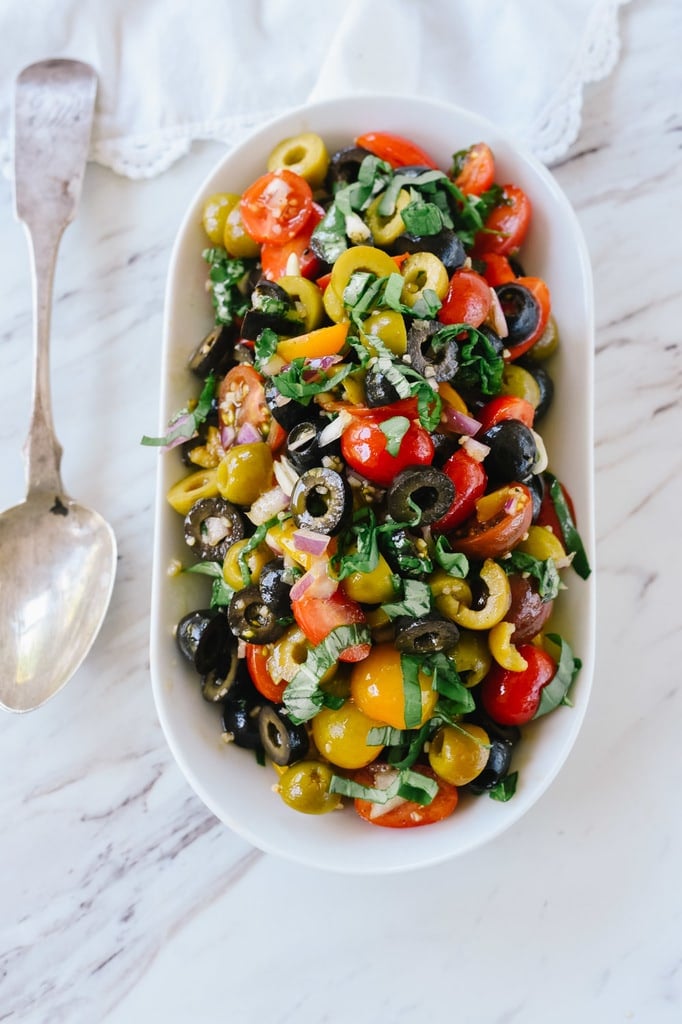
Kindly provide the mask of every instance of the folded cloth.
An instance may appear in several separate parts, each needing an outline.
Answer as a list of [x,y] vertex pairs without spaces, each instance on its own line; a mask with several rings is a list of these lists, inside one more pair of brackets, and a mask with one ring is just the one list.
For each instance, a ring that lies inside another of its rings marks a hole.
[[161,173],[190,149],[193,140],[212,139],[233,145],[264,120],[314,99],[369,92],[430,97],[450,101],[487,117],[509,132],[547,164],[559,160],[579,133],[583,86],[610,73],[618,57],[618,7],[628,0],[348,0],[345,7],[306,0],[97,0],[32,0],[29,5],[0,0],[0,163],[8,173],[13,80],[24,65],[49,57],[72,57],[90,62],[99,73],[99,91],[90,158],[134,179]]

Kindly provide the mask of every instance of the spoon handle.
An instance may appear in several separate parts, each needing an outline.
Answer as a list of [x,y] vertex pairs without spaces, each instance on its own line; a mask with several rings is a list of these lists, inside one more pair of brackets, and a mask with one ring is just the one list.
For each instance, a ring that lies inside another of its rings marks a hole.
[[85,169],[91,131],[97,82],[94,70],[82,62],[66,60],[48,60],[32,65],[20,73],[16,83],[14,113],[15,208],[17,217],[25,226],[29,240],[34,316],[34,364],[32,410],[24,449],[28,493],[47,490],[58,496],[63,492],[60,473],[62,448],[55,435],[50,392],[49,349],[54,272],[61,235],[75,215]]

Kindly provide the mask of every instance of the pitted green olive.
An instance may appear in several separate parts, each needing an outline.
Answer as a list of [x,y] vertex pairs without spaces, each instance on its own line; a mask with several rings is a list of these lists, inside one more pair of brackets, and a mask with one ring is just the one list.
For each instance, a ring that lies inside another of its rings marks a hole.
[[239,506],[250,506],[265,491],[270,487],[273,469],[273,461],[271,449],[264,441],[235,445],[226,453],[217,469],[217,486],[220,493],[225,499]]
[[393,354],[403,356],[407,350],[407,332],[404,318],[401,313],[391,310],[380,310],[371,313],[364,323],[364,332],[370,339],[367,345],[371,346],[371,338],[376,336]]
[[297,310],[303,319],[304,331],[308,332],[315,329],[321,325],[324,315],[324,310],[321,291],[312,281],[300,276],[282,276],[277,283],[294,301]]
[[331,275],[329,287],[341,300],[353,273],[360,271],[372,273],[379,277],[387,277],[396,271],[396,265],[389,255],[376,247],[365,245],[357,245],[349,248],[336,260]]
[[404,281],[401,297],[401,301],[412,308],[422,296],[425,290],[431,290],[442,300],[446,296],[449,285],[449,280],[446,268],[440,259],[430,252],[419,252],[411,255],[406,259],[401,268]]
[[306,132],[286,139],[279,143],[271,153],[268,159],[267,165],[268,171],[275,171],[281,169],[286,169],[299,175],[307,181],[313,189],[320,188],[324,181],[329,164],[329,155],[324,142],[320,136],[311,132]]
[[384,198],[385,192],[378,195],[372,202],[366,212],[365,217],[366,224],[370,228],[375,245],[380,246],[388,246],[396,240],[405,230],[405,225],[400,212],[411,203],[410,196],[406,189],[401,189],[398,195],[393,212],[387,217],[380,212],[380,206]]
[[290,766],[280,777],[277,789],[282,799],[289,807],[300,812],[310,814],[322,814],[336,809],[341,806],[341,799],[338,794],[330,792],[331,777],[333,773],[330,766],[316,761],[306,760]]

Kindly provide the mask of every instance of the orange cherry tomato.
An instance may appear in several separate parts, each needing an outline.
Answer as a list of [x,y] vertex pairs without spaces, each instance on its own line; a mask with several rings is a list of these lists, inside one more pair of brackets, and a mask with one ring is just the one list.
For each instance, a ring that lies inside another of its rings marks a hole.
[[218,394],[218,412],[220,421],[223,426],[234,428],[236,435],[242,426],[247,423],[256,428],[264,439],[273,450],[277,450],[286,438],[286,433],[272,416],[266,402],[262,376],[249,364],[242,364],[231,369],[226,375],[221,383]]
[[493,303],[489,284],[481,275],[472,270],[458,269],[452,275],[446,296],[438,313],[438,319],[445,324],[467,323],[477,328],[486,318]]
[[313,202],[311,214],[308,221],[300,233],[288,241],[282,244],[267,242],[262,245],[260,256],[263,275],[269,280],[276,281],[287,274],[287,270],[290,258],[293,254],[297,257],[300,276],[310,279],[315,277],[321,268],[321,262],[310,247],[310,241],[313,230],[324,215],[324,210],[317,204]]
[[247,232],[256,242],[283,244],[294,238],[308,224],[313,208],[312,192],[309,184],[300,176],[286,169],[280,169],[261,176],[246,189],[240,200],[240,209],[243,222]]
[[538,709],[542,694],[542,690],[553,678],[557,670],[557,665],[553,658],[543,649],[530,644],[520,644],[517,649],[527,663],[527,668],[521,671],[514,671],[506,669],[495,663],[481,684],[480,693],[483,706],[490,717],[500,725],[522,725],[532,720]]
[[516,251],[525,239],[530,222],[532,210],[530,199],[523,190],[513,185],[503,185],[503,201],[491,211],[485,222],[486,231],[478,233],[473,250],[476,257],[482,257],[491,252],[503,255],[507,255]]
[[438,165],[432,157],[413,142],[401,136],[385,132],[369,132],[356,137],[355,144],[371,153],[395,167],[410,166],[426,166],[433,169],[438,169]]
[[267,661],[271,652],[271,645],[252,644],[246,643],[246,664],[253,683],[258,692],[268,700],[277,703],[281,703],[283,699],[283,694],[288,682],[283,679],[278,684],[274,682],[267,668]]
[[[431,768],[423,765],[415,765],[412,770],[438,782],[438,791],[430,804],[423,805],[407,800],[382,813],[382,805],[358,798],[354,799],[354,808],[362,818],[374,825],[392,828],[405,828],[431,824],[449,817],[457,807],[458,799],[458,789],[436,775]],[[393,777],[397,771],[389,765],[376,762],[353,773],[353,780],[365,786],[381,788],[381,777],[390,773]]]
[[[531,491],[524,485],[519,483],[512,483],[495,492],[496,497],[490,496],[479,499],[476,515],[472,516],[448,537],[453,550],[464,553],[470,558],[478,560],[500,557],[512,550],[519,542],[528,530],[532,522],[533,506]],[[482,503],[488,503],[489,497],[493,504],[493,512],[487,519],[479,518]]]
[[288,362],[300,357],[312,359],[338,354],[345,345],[349,327],[348,321],[316,329],[311,332],[280,341],[277,348],[278,354]]
[[470,146],[461,162],[458,173],[454,180],[455,185],[464,193],[470,195],[480,195],[493,185],[495,176],[495,166],[493,152],[486,143],[478,143]]
[[[365,614],[358,603],[345,595],[340,588],[330,598],[304,597],[291,602],[293,615],[298,625],[313,646],[320,644],[336,627],[366,623]],[[354,645],[341,652],[339,656],[339,661],[350,662],[360,661],[370,654],[371,645],[367,643]]]
[[523,398],[513,395],[500,395],[490,400],[477,415],[478,419],[482,426],[480,430],[485,431],[494,425],[505,420],[512,419],[521,420],[530,430],[533,426],[535,411],[533,405]]

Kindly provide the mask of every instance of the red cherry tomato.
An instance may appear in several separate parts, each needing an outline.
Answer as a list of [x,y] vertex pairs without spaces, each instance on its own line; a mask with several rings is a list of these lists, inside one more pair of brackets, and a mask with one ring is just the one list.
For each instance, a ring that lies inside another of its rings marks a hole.
[[[539,512],[536,521],[536,525],[549,528],[560,541],[565,544],[563,533],[548,487],[546,487],[544,493]],[[560,483],[561,490],[568,506],[574,524],[576,524],[576,520],[574,504],[571,496],[562,483]]]
[[395,167],[410,166],[427,166],[433,169],[438,169],[438,165],[431,156],[411,141],[401,136],[385,132],[369,132],[356,137],[355,144],[371,153]]
[[432,531],[442,533],[454,529],[474,514],[476,501],[484,494],[487,483],[487,475],[482,464],[474,459],[463,449],[458,449],[447,461],[443,467],[443,471],[451,480],[455,487],[455,498],[448,512],[439,520],[432,524]]
[[318,274],[322,264],[310,247],[310,241],[313,230],[324,215],[324,210],[317,204],[313,203],[312,211],[308,222],[300,233],[284,244],[266,243],[262,244],[260,257],[263,274],[268,280],[276,281],[287,273],[287,265],[292,254],[297,256],[300,276],[310,279]]
[[279,684],[274,682],[267,668],[267,661],[271,652],[270,645],[251,644],[246,643],[246,664],[253,683],[258,692],[268,700],[277,703],[282,703],[284,690],[288,684],[286,680],[281,680]]
[[535,277],[518,277],[514,283],[524,286],[532,293],[539,305],[540,313],[538,324],[533,332],[523,341],[513,346],[508,346],[509,360],[513,361],[528,351],[543,334],[547,325],[551,310],[551,301],[549,289],[542,279]]
[[[341,447],[343,458],[352,469],[372,482],[382,487],[388,487],[399,471],[409,466],[428,465],[434,460],[434,446],[429,433],[416,422],[412,421],[400,442],[396,455],[392,455],[386,450],[389,440],[380,425],[392,417],[372,415],[356,419],[346,429],[341,438]],[[391,416],[398,415],[390,406]]]
[[231,369],[226,375],[221,383],[218,394],[218,411],[221,424],[226,427],[233,428],[236,436],[243,425],[249,424],[257,429],[265,441],[275,450],[279,448],[286,438],[286,433],[272,416],[266,402],[262,376],[253,368],[245,363]]
[[454,181],[463,193],[470,195],[480,195],[493,185],[495,176],[495,166],[493,152],[486,143],[478,143],[469,147],[461,163],[460,168]]
[[513,395],[500,395],[490,400],[477,415],[482,431],[486,431],[492,426],[505,420],[512,419],[520,420],[530,429],[533,425],[535,414],[535,410],[531,403],[520,397]]
[[542,689],[550,682],[556,673],[557,665],[553,658],[544,650],[531,644],[521,644],[516,648],[529,665],[524,671],[512,671],[495,664],[481,684],[480,693],[482,703],[486,711],[495,722],[502,725],[522,725],[532,720],[536,713],[540,702]]
[[286,169],[280,169],[261,176],[246,189],[240,201],[241,216],[247,232],[256,242],[282,244],[289,241],[302,231],[311,216],[313,200],[310,186],[302,177]]
[[533,507],[531,493],[524,484],[514,483],[500,489],[500,500],[496,511],[488,519],[479,520],[479,506],[476,515],[472,516],[457,530],[448,536],[453,550],[464,553],[470,558],[480,560],[500,557],[512,550],[519,542],[532,524]]
[[467,323],[477,328],[487,318],[492,302],[490,287],[484,277],[472,270],[460,269],[454,272],[451,278],[447,294],[438,313],[438,319],[445,324]]
[[[298,625],[313,646],[321,643],[336,627],[366,623],[366,618],[364,612],[358,603],[345,595],[339,588],[330,598],[304,597],[291,602],[293,615]],[[339,661],[356,662],[368,657],[371,647],[370,643],[358,644],[348,648],[339,655]]]
[[483,258],[490,252],[505,255],[512,253],[518,249],[524,240],[529,226],[532,210],[530,200],[523,190],[513,185],[504,185],[503,190],[503,201],[491,211],[485,222],[486,231],[477,235],[474,247],[474,256]]
[[491,287],[496,287],[516,280],[516,275],[507,257],[493,252],[490,252],[485,254],[485,268],[482,272],[486,280]]
[[[455,811],[458,801],[458,791],[455,786],[438,777],[429,766],[415,765],[412,770],[438,782],[438,791],[430,804],[423,805],[407,800],[381,814],[381,805],[359,798],[354,799],[355,810],[362,818],[375,825],[392,828],[406,828],[431,824],[449,817]],[[353,780],[363,785],[377,788],[377,783],[382,775],[395,775],[396,770],[386,763],[374,763],[353,773]]]

